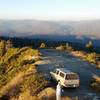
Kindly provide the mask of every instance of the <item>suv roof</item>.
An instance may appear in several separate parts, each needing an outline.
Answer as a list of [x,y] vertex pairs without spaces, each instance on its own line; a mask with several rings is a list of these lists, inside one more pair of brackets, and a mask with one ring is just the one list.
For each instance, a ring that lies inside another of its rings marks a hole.
[[68,74],[77,74],[73,72],[64,68],[58,68],[55,70],[58,70]]

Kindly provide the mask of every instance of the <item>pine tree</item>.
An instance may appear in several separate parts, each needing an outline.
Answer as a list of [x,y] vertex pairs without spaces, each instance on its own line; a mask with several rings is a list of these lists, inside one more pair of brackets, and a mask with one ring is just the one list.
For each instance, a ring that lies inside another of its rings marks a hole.
[[40,48],[45,48],[46,46],[46,44],[45,43],[41,43]]
[[86,48],[90,51],[94,50],[93,49],[93,45],[92,41],[89,41],[87,45],[86,43]]

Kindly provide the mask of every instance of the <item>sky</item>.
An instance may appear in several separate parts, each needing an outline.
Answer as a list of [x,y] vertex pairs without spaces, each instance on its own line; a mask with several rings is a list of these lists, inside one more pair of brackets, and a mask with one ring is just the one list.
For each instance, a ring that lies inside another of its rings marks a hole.
[[100,19],[100,0],[0,0],[0,19],[30,19],[47,20],[87,20],[96,19]]

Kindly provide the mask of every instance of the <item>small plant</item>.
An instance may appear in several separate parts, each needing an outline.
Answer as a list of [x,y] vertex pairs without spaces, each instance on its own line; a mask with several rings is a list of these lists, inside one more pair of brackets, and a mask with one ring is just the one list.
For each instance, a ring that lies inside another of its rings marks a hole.
[[100,77],[96,75],[94,75],[92,80],[91,81],[91,87],[95,90],[99,92],[100,92]]
[[96,54],[94,53],[89,53],[91,54],[87,54],[86,59],[88,61],[95,64],[97,63],[96,56]]
[[89,51],[93,51],[93,45],[92,41],[89,41],[86,45],[86,47],[88,50]]
[[45,43],[41,43],[40,48],[45,48],[46,46],[46,44]]

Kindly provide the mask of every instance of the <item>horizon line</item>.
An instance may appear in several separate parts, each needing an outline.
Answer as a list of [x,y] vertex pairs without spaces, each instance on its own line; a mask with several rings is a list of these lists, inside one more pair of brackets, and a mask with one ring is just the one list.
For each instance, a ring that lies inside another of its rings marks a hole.
[[79,21],[93,21],[100,20],[100,18],[87,19],[83,19],[77,20],[73,19],[75,20],[63,19],[57,19],[59,20],[51,19],[42,19],[30,18],[24,18],[26,19],[19,18],[21,19],[17,18],[19,19],[15,18],[17,19],[13,18],[4,19],[6,18],[2,19],[4,18],[0,18],[0,20],[6,20],[4,21],[8,20],[11,21],[9,20],[16,21],[21,21],[22,19],[22,21],[26,20],[30,20],[41,21],[57,21],[55,22],[64,21],[74,21],[72,22],[76,21],[74,22]]

